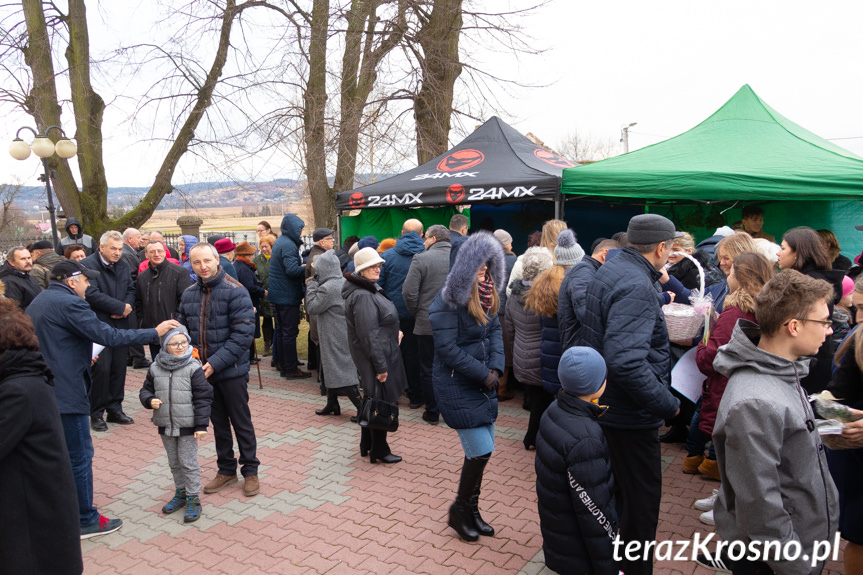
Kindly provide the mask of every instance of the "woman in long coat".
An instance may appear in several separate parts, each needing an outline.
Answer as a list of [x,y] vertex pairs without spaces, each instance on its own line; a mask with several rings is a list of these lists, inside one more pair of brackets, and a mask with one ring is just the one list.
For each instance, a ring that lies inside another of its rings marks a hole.
[[63,426],[54,395],[53,377],[41,354],[31,321],[13,300],[0,297],[0,320],[4,327],[0,340],[0,467],[0,505],[6,519],[0,526],[0,571],[7,573],[80,574],[83,570],[80,542],[79,517],[75,484],[64,437]]
[[456,500],[450,507],[448,524],[466,541],[476,541],[480,534],[491,536],[495,530],[481,519],[478,508],[483,472],[494,449],[494,427],[498,405],[496,390],[505,367],[502,334],[498,313],[500,303],[498,289],[504,287],[505,263],[502,244],[489,232],[476,232],[462,244],[444,286],[431,305],[429,311],[435,344],[433,384],[441,414],[448,425],[457,431],[465,454]]
[[360,405],[357,370],[349,354],[345,352],[349,346],[345,315],[345,302],[342,296],[342,289],[345,282],[341,269],[339,258],[332,249],[318,256],[315,262],[315,274],[306,286],[305,307],[307,313],[317,316],[321,361],[326,374],[325,383],[327,390],[327,404],[323,409],[314,411],[318,415],[340,415],[341,411],[338,399],[339,394],[346,394],[359,412]]
[[[377,282],[383,260],[373,248],[363,248],[354,255],[355,271],[344,275],[346,280],[342,289],[342,295],[345,301],[345,315],[351,356],[359,374],[362,386],[367,396],[396,404],[406,386],[407,381],[399,347],[400,336],[398,312]],[[361,456],[370,455],[370,462],[398,463],[402,458],[392,454],[387,441],[387,432],[379,430],[362,429],[360,447]]]

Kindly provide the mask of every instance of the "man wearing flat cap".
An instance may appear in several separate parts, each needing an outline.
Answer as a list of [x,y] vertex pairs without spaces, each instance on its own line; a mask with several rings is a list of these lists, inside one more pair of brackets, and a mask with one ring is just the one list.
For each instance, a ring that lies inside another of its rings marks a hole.
[[[670,349],[657,281],[670,253],[672,240],[678,236],[673,222],[657,214],[644,214],[631,218],[627,230],[627,245],[617,256],[600,267],[586,290],[586,308],[578,344],[592,347],[602,355],[608,365],[607,388],[599,403],[609,406],[608,410],[600,420],[609,447],[618,500],[621,506],[620,537],[623,541],[655,541],[661,495],[661,466],[658,428],[679,411],[679,400],[670,393]],[[649,558],[639,561],[624,561],[621,568],[627,575],[652,573],[652,547]]]

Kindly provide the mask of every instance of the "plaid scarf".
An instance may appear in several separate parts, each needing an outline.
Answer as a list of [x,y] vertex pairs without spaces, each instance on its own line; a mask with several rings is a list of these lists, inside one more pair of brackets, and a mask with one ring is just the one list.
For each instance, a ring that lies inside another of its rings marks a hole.
[[486,271],[485,278],[483,281],[478,282],[478,290],[481,306],[484,312],[488,313],[491,308],[493,303],[494,284],[488,273]]

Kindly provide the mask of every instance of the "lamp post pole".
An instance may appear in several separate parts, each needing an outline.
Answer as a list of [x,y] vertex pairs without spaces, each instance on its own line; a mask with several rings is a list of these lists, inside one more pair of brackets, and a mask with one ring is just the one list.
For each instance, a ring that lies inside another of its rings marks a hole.
[[623,142],[624,148],[624,153],[629,153],[629,143],[628,139],[629,135],[629,129],[638,123],[634,122],[622,127],[622,133],[621,142]]
[[[12,157],[19,160],[24,160],[30,156],[31,151],[41,158],[44,172],[38,179],[45,182],[49,216],[52,233],[52,240],[56,251],[59,246],[59,242],[51,184],[52,171],[49,166],[48,159],[56,153],[60,158],[67,159],[73,157],[77,151],[75,143],[70,140],[59,126],[50,126],[46,128],[44,134],[41,134],[34,129],[26,126],[17,131],[15,140],[10,144],[9,151]],[[26,129],[34,135],[34,141],[29,145],[20,138],[20,133]],[[47,135],[53,128],[60,131],[61,137],[56,144],[49,139]]]

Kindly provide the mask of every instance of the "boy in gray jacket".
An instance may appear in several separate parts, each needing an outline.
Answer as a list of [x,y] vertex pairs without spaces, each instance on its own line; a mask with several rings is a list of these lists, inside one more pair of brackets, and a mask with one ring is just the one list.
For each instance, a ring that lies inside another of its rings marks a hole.
[[200,471],[197,454],[197,441],[205,436],[209,421],[213,390],[206,378],[200,361],[194,357],[189,335],[185,327],[181,325],[166,333],[160,340],[161,350],[153,360],[139,395],[140,400],[144,407],[154,410],[152,421],[157,427],[167,454],[176,489],[175,495],[162,509],[163,513],[170,514],[185,506],[184,523],[194,522],[200,517],[201,507],[199,496],[201,486]]
[[740,319],[728,344],[720,348],[714,363],[716,371],[730,378],[720,404],[713,436],[722,483],[715,509],[716,528],[724,546],[712,556],[700,555],[697,562],[716,570],[744,573],[818,574],[832,551],[838,524],[837,492],[828,469],[824,451],[813,413],[800,381],[809,371],[810,359],[833,330],[828,304],[834,296],[831,284],[788,269],[769,281],[757,297],[755,314],[759,325]]

